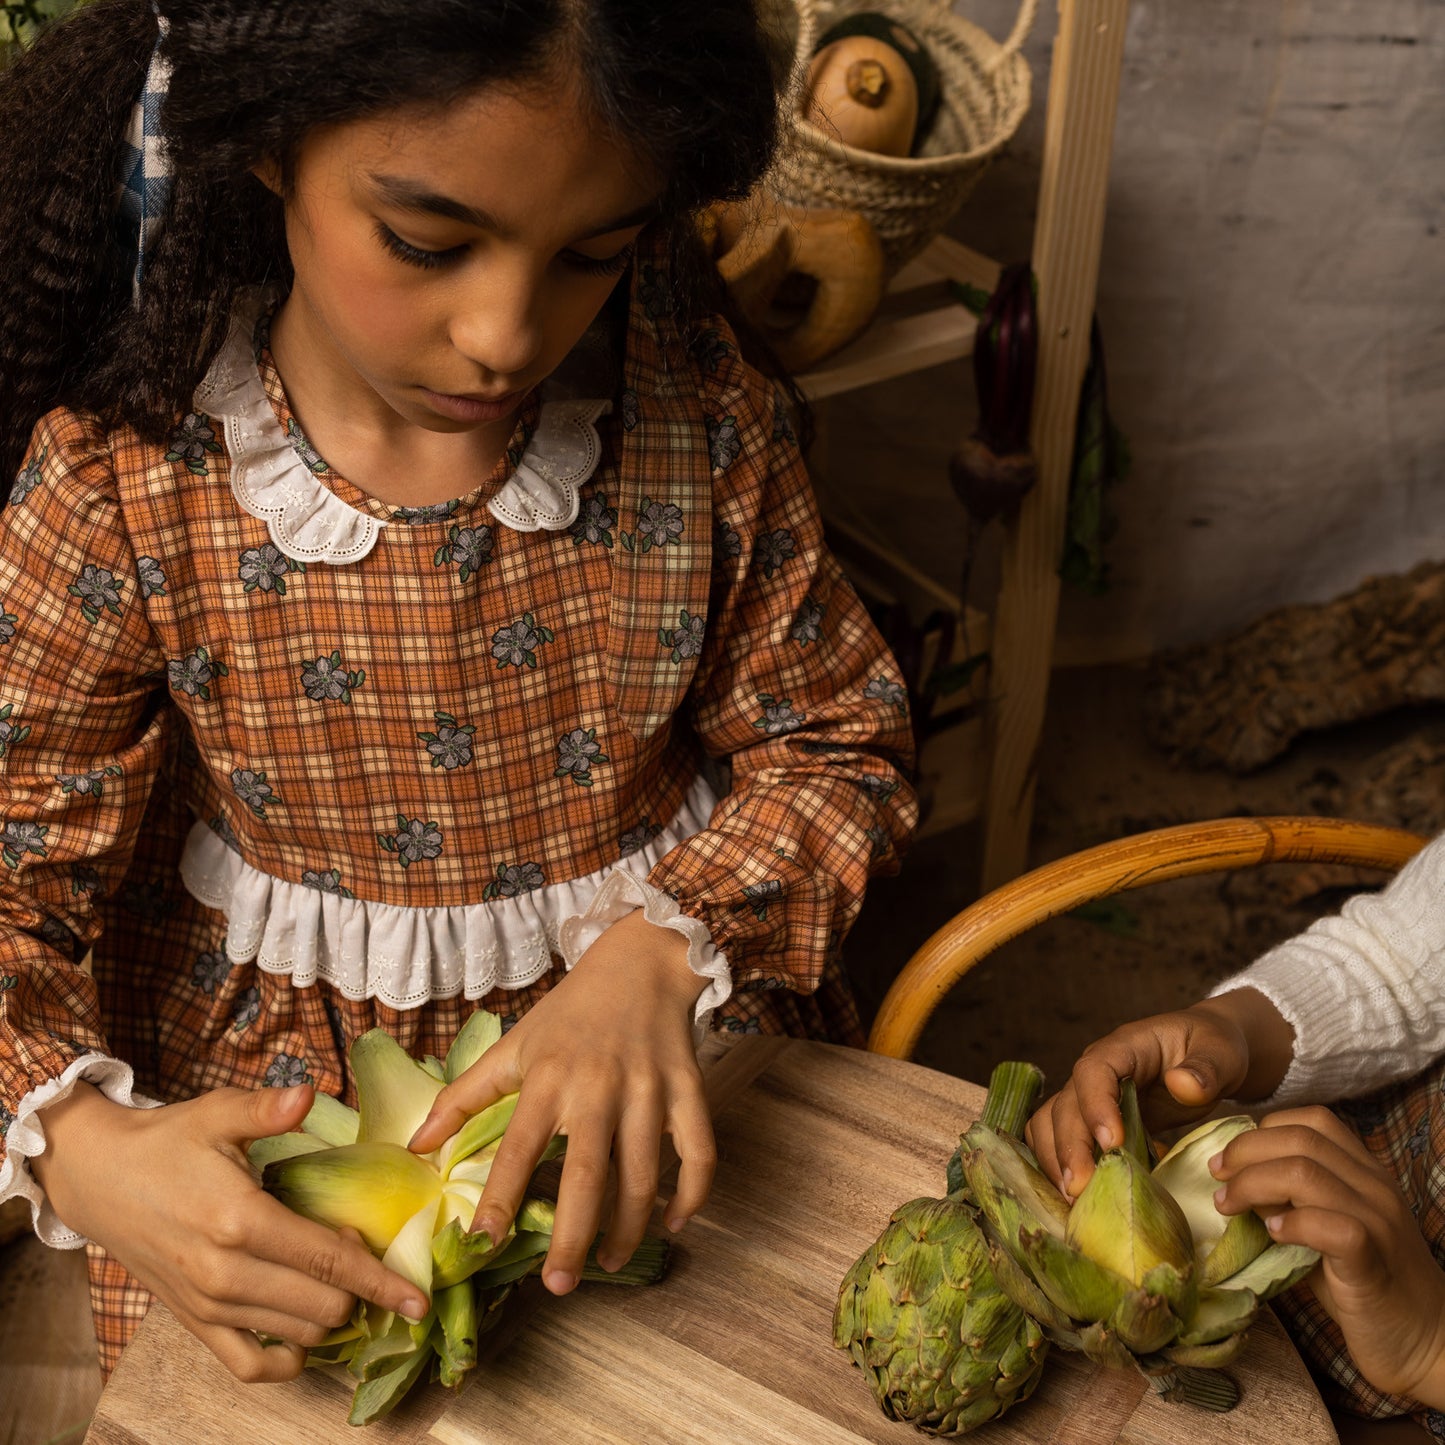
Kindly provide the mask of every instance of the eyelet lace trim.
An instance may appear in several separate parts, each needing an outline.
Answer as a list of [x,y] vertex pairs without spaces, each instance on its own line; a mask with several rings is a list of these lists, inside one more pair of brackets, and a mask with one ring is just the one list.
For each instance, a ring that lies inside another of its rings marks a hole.
[[707,825],[716,800],[705,780],[698,778],[669,826],[634,854],[587,875],[496,900],[456,906],[409,907],[343,897],[272,876],[249,864],[204,823],[196,823],[188,836],[179,870],[189,892],[199,901],[222,912],[228,920],[227,954],[234,962],[255,962],[264,972],[289,976],[297,987],[324,979],[349,999],[375,998],[396,1009],[409,1009],[438,998],[479,998],[493,988],[520,989],[540,979],[563,949],[563,930],[568,921],[586,916],[611,875],[623,873],[640,882],[669,850]]
[[[357,509],[330,490],[305,464],[276,420],[254,359],[251,340],[265,298],[255,293],[237,305],[226,340],[195,393],[193,405],[222,427],[231,464],[230,486],[237,503],[249,514],[265,522],[273,542],[283,554],[297,561],[342,565],[362,559],[371,551],[387,521]],[[561,530],[571,526],[580,510],[580,487],[594,472],[601,457],[601,441],[595,422],[611,408],[610,400],[543,400],[536,430],[513,474],[486,505],[494,518],[518,531]]]

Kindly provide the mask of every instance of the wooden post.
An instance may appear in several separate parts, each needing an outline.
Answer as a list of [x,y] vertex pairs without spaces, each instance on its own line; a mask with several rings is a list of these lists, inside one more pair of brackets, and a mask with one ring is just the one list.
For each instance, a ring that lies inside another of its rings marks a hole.
[[1108,172],[1129,0],[1061,0],[1059,26],[1052,57],[1039,202],[1032,261],[1038,287],[1038,369],[1031,433],[1038,478],[1005,542],[990,667],[990,776],[984,816],[983,889],[990,890],[1025,870],[1037,772],[1037,751],[1044,717],[1057,619],[1059,582],[1078,401],[1088,358],[1104,220]]

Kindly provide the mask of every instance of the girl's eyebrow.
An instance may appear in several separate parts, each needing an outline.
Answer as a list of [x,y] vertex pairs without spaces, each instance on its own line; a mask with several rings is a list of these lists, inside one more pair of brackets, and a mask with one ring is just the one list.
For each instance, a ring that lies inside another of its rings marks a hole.
[[[381,199],[398,209],[455,220],[506,239],[510,236],[508,228],[489,212],[433,191],[410,180],[385,174],[367,173],[366,180]],[[598,225],[576,238],[585,240],[646,224],[660,213],[661,201],[659,196],[627,213]]]

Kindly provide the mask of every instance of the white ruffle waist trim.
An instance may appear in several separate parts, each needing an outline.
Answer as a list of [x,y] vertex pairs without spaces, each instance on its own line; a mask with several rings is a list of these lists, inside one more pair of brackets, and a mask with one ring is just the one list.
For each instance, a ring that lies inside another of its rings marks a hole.
[[[351,898],[275,877],[249,864],[203,822],[191,828],[181,862],[181,877],[192,896],[228,918],[227,953],[233,962],[255,962],[266,973],[289,976],[297,987],[324,980],[350,999],[375,999],[400,1010],[441,998],[479,998],[494,988],[521,989],[546,974],[557,954],[570,966],[603,927],[593,906],[609,907],[620,897],[651,898],[649,919],[687,933],[692,923],[706,936],[706,926],[681,914],[674,901],[644,880],[654,865],[674,847],[707,825],[717,798],[699,776],[673,820],[637,852],[588,875],[486,902],[451,906],[409,907]],[[700,941],[689,949],[714,982],[727,977],[726,965],[709,940],[707,959]],[[636,891],[603,887],[619,873],[638,885]],[[580,926],[568,931],[564,947],[564,927],[571,920]],[[721,971],[710,973],[715,958]]]
[[6,1158],[0,1165],[0,1204],[13,1197],[25,1198],[31,1205],[33,1227],[41,1241],[55,1248],[77,1249],[87,1242],[86,1237],[68,1228],[60,1221],[31,1171],[28,1160],[44,1153],[47,1143],[40,1111],[67,1098],[79,1082],[90,1083],[115,1104],[133,1107],[158,1107],[160,1102],[135,1093],[132,1066],[108,1055],[86,1054],[72,1062],[58,1078],[51,1079],[22,1097],[6,1135]]

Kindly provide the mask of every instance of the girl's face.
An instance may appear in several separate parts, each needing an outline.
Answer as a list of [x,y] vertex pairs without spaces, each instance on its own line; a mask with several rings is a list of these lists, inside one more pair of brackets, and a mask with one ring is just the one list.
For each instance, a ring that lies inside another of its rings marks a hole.
[[[284,308],[290,345],[311,369],[321,367],[328,396],[394,429],[397,420],[435,432],[463,432],[492,424],[509,425],[526,394],[554,369],[587,329],[627,264],[633,245],[655,208],[662,185],[592,121],[565,84],[516,90],[491,88],[444,109],[385,115],[315,132],[302,143],[286,205],[287,235],[296,280]],[[278,175],[268,168],[262,179],[278,190]]]

